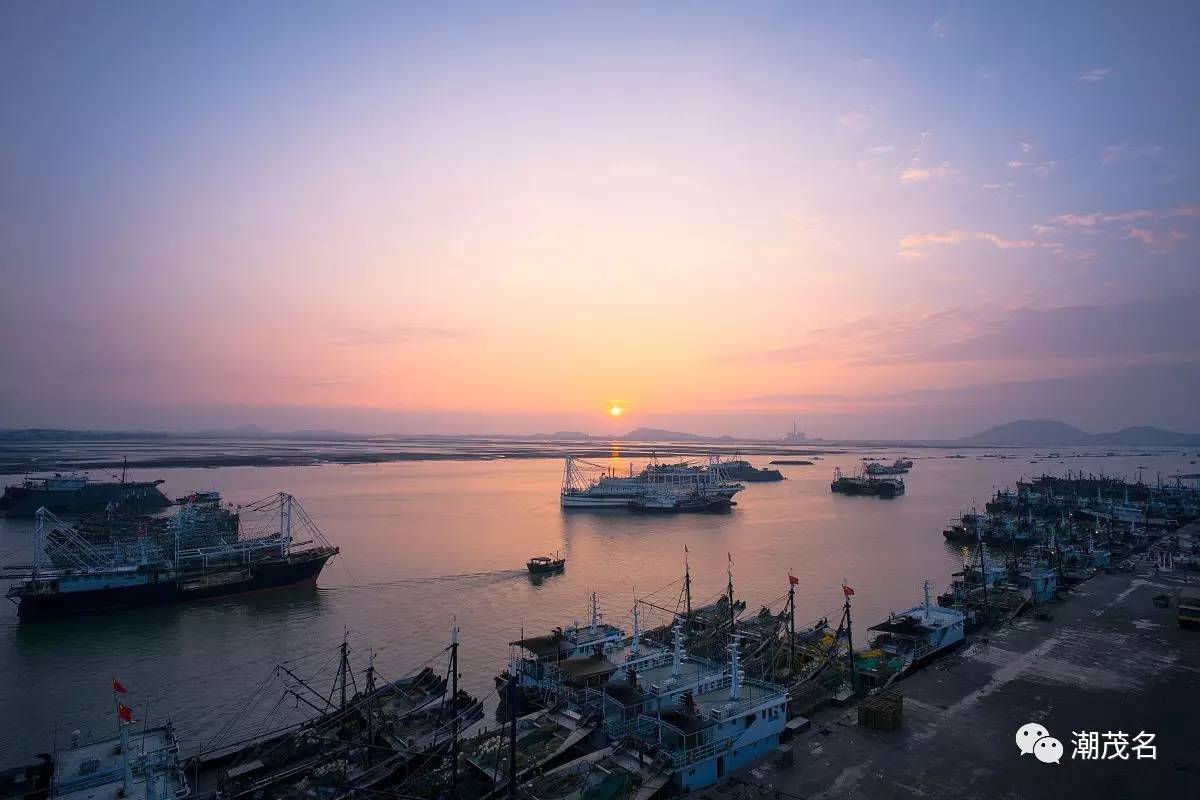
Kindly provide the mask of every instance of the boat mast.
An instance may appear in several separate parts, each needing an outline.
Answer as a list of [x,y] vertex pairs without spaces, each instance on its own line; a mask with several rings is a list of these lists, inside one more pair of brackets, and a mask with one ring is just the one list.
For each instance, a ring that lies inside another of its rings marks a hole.
[[46,511],[45,507],[40,507],[36,513],[36,522],[34,536],[33,553],[32,578],[35,582],[38,578],[40,565],[42,560],[45,543],[45,519]]
[[450,660],[451,682],[451,744],[450,761],[451,777],[450,800],[457,800],[458,794],[458,768],[459,738],[459,724],[457,703],[458,687],[458,658],[459,628],[455,619],[452,623],[452,630]]
[[689,634],[691,633],[692,625],[692,607],[691,584],[689,557],[689,551],[685,544],[685,575],[684,579],[685,585],[686,607],[686,623]]
[[339,669],[340,675],[340,710],[345,711],[347,700],[348,651],[347,632],[344,636],[343,642],[340,647],[340,665]]
[[991,616],[988,595],[988,577],[984,546],[981,532],[978,537],[978,544],[982,590],[982,594],[986,619],[990,624]]
[[794,669],[795,661],[795,580],[789,570],[789,651],[790,655],[789,664],[789,671]]
[[372,696],[374,688],[374,670],[373,666],[374,652],[371,648],[368,652],[368,663],[366,675],[366,699],[367,733],[366,762],[367,766],[371,766],[374,741],[373,728]]
[[517,774],[516,759],[516,749],[517,726],[518,676],[516,663],[510,664],[509,688],[509,770],[507,792],[508,800],[516,800],[516,778]]
[[727,553],[728,562],[727,571],[728,582],[727,587],[731,628],[730,633],[731,640],[735,633],[736,615],[734,604],[734,592],[732,580],[732,557],[730,553]]
[[847,586],[843,583],[844,603],[844,611],[847,634],[848,651],[847,655],[850,674],[850,678],[852,690],[857,694],[857,681],[854,663],[854,652],[852,635],[851,608]]
[[291,523],[292,521],[292,506],[293,496],[284,492],[280,492],[280,516],[281,548],[284,556],[288,555],[290,548],[292,537]]

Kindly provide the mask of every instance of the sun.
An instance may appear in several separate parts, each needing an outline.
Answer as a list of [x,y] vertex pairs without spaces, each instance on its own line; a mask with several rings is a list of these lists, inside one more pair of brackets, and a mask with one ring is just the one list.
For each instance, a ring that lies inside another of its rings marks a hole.
[[623,411],[622,407],[614,404],[610,407],[609,411],[610,415],[614,417],[618,417],[622,415]]

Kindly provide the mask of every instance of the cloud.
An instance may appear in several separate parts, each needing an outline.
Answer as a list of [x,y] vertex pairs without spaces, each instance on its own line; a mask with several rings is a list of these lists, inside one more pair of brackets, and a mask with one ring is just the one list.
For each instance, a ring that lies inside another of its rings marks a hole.
[[844,128],[855,132],[860,133],[870,130],[872,126],[872,121],[870,115],[865,112],[857,111],[852,111],[839,116],[837,119],[838,124]]
[[873,155],[878,156],[885,155],[894,151],[894,147],[890,145],[878,145],[868,149],[868,152]]
[[976,234],[976,238],[987,241],[991,243],[1000,249],[1018,249],[1038,246],[1038,242],[1027,240],[1019,240],[1007,239],[991,233],[982,232]]
[[1077,80],[1081,82],[1090,83],[1096,83],[1105,79],[1112,71],[1108,68],[1094,68],[1085,72],[1078,76]]
[[1108,146],[1104,149],[1101,159],[1105,165],[1111,165],[1125,160],[1155,157],[1163,155],[1164,149],[1161,145],[1145,145],[1133,146],[1124,143]]
[[1032,143],[1024,142],[1020,142],[1019,146],[1023,153],[1028,153],[1032,151],[1033,147]]
[[1056,160],[1051,160],[1040,162],[1031,162],[1020,160],[1011,160],[1005,163],[1007,168],[1015,170],[1029,169],[1040,178],[1046,178],[1060,163]]
[[957,179],[961,177],[961,173],[955,169],[947,161],[942,164],[929,168],[914,165],[907,168],[900,173],[900,180],[905,183],[918,183],[933,179]]
[[928,248],[952,245],[972,240],[985,241],[1002,250],[1031,248],[1039,246],[1039,242],[1028,240],[1006,238],[990,232],[971,232],[959,230],[906,235],[899,240],[900,256],[907,258],[926,258]]
[[1139,209],[1121,212],[1065,213],[1052,218],[1046,226],[1034,225],[1035,232],[1040,226],[1051,230],[1057,228],[1081,231],[1096,231],[1105,226],[1114,225],[1122,225],[1142,221],[1160,221],[1181,218],[1200,218],[1200,206],[1182,205],[1166,211],[1157,211],[1146,209]]
[[1167,252],[1180,242],[1190,239],[1190,235],[1184,231],[1173,229],[1163,232],[1147,228],[1130,227],[1127,233],[1127,237],[1140,241],[1146,248],[1156,252]]
[[1000,310],[994,306],[953,308],[906,321],[893,316],[858,319],[840,326],[812,331],[794,346],[743,354],[724,360],[744,364],[767,364],[836,361],[852,366],[872,367],[906,364],[975,363],[998,361],[1030,362],[1072,360],[1084,362],[1130,363],[1195,358],[1200,351],[1200,327],[1191,323],[1200,294],[1186,293],[1106,305],[1080,305],[1043,308],[1021,307]]
[[810,426],[837,424],[837,420],[822,422],[822,412],[852,415],[854,430],[877,428],[887,438],[922,438],[967,435],[1011,419],[1060,419],[1093,432],[1116,430],[1130,425],[1153,424],[1176,430],[1200,429],[1200,418],[1191,399],[1200,391],[1200,361],[1190,360],[1159,364],[1103,367],[1055,377],[985,383],[946,388],[842,394],[798,393],[763,394],[743,400],[751,408],[802,411]]
[[923,141],[930,139],[934,134],[930,131],[923,131],[918,134],[919,138]]
[[335,331],[335,338],[330,343],[339,346],[382,346],[421,340],[450,340],[460,338],[461,334],[456,331],[434,327],[395,325],[378,328],[343,328]]

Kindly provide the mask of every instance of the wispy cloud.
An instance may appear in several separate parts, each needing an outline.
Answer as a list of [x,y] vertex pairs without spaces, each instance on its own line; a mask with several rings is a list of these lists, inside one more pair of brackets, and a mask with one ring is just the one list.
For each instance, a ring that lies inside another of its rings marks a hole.
[[906,235],[899,240],[900,256],[907,258],[925,258],[929,248],[956,244],[972,240],[984,241],[1004,250],[1037,247],[1041,243],[1031,240],[1007,238],[991,232],[972,232],[961,230],[952,230],[948,231]]
[[[957,307],[905,321],[892,316],[863,318],[839,326],[811,331],[794,346],[730,356],[724,360],[745,364],[765,364],[835,361],[862,367],[959,362],[1078,360],[1091,363],[1098,359],[1130,362],[1185,358],[1193,359],[1200,350],[1200,327],[1191,324],[1199,295],[1186,293],[1108,305],[1082,305],[1035,308]],[[1138,336],[1129,336],[1130,330],[1138,330]]]
[[871,117],[868,113],[860,111],[853,111],[840,115],[837,119],[838,124],[842,127],[857,133],[865,132],[871,129],[872,125],[872,121]]
[[1051,160],[1039,162],[1032,162],[1021,160],[1011,160],[1006,163],[1006,167],[1013,170],[1022,170],[1027,169],[1031,171],[1039,178],[1045,178],[1058,167],[1059,163],[1057,160]]
[[1088,70],[1078,76],[1077,80],[1081,82],[1090,83],[1096,83],[1105,79],[1111,72],[1110,68],[1102,67]]
[[892,152],[896,149],[891,145],[878,145],[868,149],[869,153],[876,156],[881,156]]
[[1111,165],[1124,160],[1155,157],[1163,155],[1164,149],[1161,145],[1143,145],[1133,146],[1123,143],[1121,144],[1107,146],[1102,153],[1102,162],[1106,165]]
[[1166,252],[1172,249],[1181,242],[1191,238],[1187,232],[1176,229],[1172,229],[1165,231],[1159,231],[1149,228],[1130,227],[1127,233],[1127,237],[1141,242],[1147,249],[1158,252]]
[[905,183],[917,183],[933,179],[956,179],[961,177],[961,173],[952,167],[949,162],[943,162],[942,164],[928,168],[917,165],[910,166],[900,173],[900,180]]
[[1031,143],[1022,141],[1018,144],[1023,153],[1028,153],[1033,150],[1033,146]]

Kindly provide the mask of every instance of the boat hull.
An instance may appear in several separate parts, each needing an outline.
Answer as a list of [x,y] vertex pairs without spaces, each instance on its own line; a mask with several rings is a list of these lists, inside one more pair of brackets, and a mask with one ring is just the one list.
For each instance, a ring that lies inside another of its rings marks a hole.
[[158,488],[159,481],[151,482],[117,483],[90,483],[81,488],[67,491],[57,491],[19,486],[8,486],[0,498],[0,516],[33,516],[41,506],[60,514],[78,514],[102,511],[111,503],[123,507],[132,507],[144,512],[165,508],[171,505],[170,501]]
[[239,579],[206,583],[201,575],[183,576],[169,576],[133,585],[98,588],[92,590],[22,594],[18,600],[18,616],[23,619],[45,618],[91,612],[151,606],[174,602],[214,598],[315,582],[324,565],[338,552],[336,548],[309,556],[295,555],[286,559],[256,564]]

